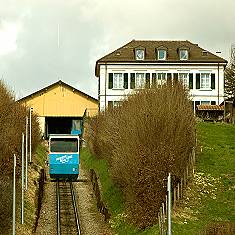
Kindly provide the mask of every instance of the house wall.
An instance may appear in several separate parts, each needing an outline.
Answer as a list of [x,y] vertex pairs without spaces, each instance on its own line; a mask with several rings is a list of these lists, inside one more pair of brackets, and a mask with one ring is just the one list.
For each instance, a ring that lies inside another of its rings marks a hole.
[[[108,105],[108,101],[119,101],[123,99],[134,91],[133,89],[130,89],[130,73],[150,73],[150,78],[152,78],[151,73],[173,73],[189,73],[193,73],[193,87],[190,91],[192,101],[213,101],[217,104],[223,103],[224,99],[224,66],[216,63],[200,64],[187,64],[183,63],[173,64],[168,63],[163,65],[157,64],[106,64],[100,65],[100,74],[99,78],[100,88],[99,92],[100,110],[104,110]],[[110,73],[128,73],[128,89],[108,89],[109,78],[108,75]],[[196,89],[196,73],[215,73],[215,89]]]
[[34,96],[30,97],[23,101],[26,106],[32,107],[34,112],[40,117],[50,116],[53,117],[65,117],[69,116],[76,117],[74,116],[82,117],[84,113],[85,109],[88,109],[91,116],[97,114],[98,110],[98,103],[89,98],[79,94],[71,89],[69,89],[65,86],[58,84],[50,89]]

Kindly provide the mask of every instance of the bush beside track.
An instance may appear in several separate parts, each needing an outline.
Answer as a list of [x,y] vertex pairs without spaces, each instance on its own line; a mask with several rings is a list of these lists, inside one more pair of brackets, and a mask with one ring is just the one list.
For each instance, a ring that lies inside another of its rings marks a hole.
[[[20,171],[21,167],[21,148],[22,132],[25,132],[25,128],[26,116],[28,112],[27,108],[23,106],[16,102],[13,92],[12,93],[0,79],[0,134],[1,138],[0,145],[0,170],[1,174],[0,185],[1,188],[0,193],[0,199],[5,202],[0,204],[0,234],[9,234],[11,229],[12,207],[12,186],[13,164],[13,154],[16,154],[17,158],[17,173],[16,171],[17,179],[17,192],[21,193],[20,184],[20,179],[21,175]],[[34,153],[39,143],[40,139],[39,125],[37,121],[37,117],[34,115],[32,115],[32,153]],[[17,198],[17,203],[19,203],[19,198]]]
[[[235,151],[235,144],[234,140],[235,130],[235,125],[216,123],[200,122],[196,124],[197,130],[198,143],[196,163],[196,170],[194,176],[190,181],[184,191],[184,196],[173,209],[172,216],[172,234],[177,235],[215,235],[222,234],[226,235],[235,234],[235,210],[234,206],[235,198],[234,190],[235,186],[235,173],[234,169],[235,161],[234,157]],[[125,214],[122,194],[113,183],[109,173],[109,169],[106,160],[102,159],[98,159],[91,154],[87,149],[83,149],[81,153],[81,159],[87,169],[95,169],[101,182],[104,199],[108,206],[112,215],[110,222],[115,234],[142,235],[160,234],[158,224],[142,231],[127,223]]]
[[188,98],[188,91],[179,83],[174,86],[167,84],[160,88],[155,88],[139,90],[138,92],[122,102],[120,106],[99,114],[96,118],[92,119],[90,123],[91,127],[89,134],[89,145],[94,155],[99,158],[103,158],[107,160],[109,164],[112,177],[115,183],[122,189],[125,198],[127,218],[134,224],[141,228],[151,226],[157,222],[157,214],[166,193],[166,179],[169,172],[177,179],[181,178],[184,170],[185,162],[188,158],[188,156],[195,144],[195,121],[192,109],[191,103]]

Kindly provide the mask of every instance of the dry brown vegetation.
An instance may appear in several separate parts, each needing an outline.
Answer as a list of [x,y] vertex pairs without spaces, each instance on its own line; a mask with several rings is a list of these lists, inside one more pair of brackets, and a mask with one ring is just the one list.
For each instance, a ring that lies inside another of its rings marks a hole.
[[[11,228],[12,198],[12,186],[13,164],[13,154],[16,154],[17,158],[17,165],[21,166],[21,146],[22,132],[25,132],[25,127],[26,117],[28,110],[24,107],[15,101],[14,96],[12,92],[8,90],[4,83],[0,79],[0,170],[1,174],[0,185],[0,196],[1,200],[0,207],[0,234],[9,234],[9,229]],[[32,117],[32,152],[34,152],[39,142],[40,137],[39,132],[39,126],[37,120],[37,118],[34,114]],[[21,167],[18,167],[17,168],[17,185],[18,191],[20,186],[19,183],[20,171]]]
[[150,226],[157,222],[157,214],[166,194],[166,179],[169,172],[173,175],[175,182],[182,177],[183,171],[190,152],[195,144],[195,121],[191,104],[188,98],[188,92],[182,84],[178,83],[173,85],[167,84],[160,88],[143,89],[128,97],[120,106],[99,114],[97,117],[91,120],[90,147],[94,154],[99,158],[105,158],[109,163],[112,176],[115,182],[122,188],[125,198],[128,217],[131,222],[142,228]]
[[203,232],[199,233],[199,235],[230,235],[235,234],[235,223],[233,222],[216,222],[218,223],[209,224]]

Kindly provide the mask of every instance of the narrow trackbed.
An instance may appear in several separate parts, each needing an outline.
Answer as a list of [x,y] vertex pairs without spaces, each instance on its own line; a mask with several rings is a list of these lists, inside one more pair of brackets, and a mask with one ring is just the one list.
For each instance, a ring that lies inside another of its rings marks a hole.
[[72,182],[61,182],[57,181],[56,185],[57,207],[57,235],[81,235],[81,232],[79,220],[75,194]]

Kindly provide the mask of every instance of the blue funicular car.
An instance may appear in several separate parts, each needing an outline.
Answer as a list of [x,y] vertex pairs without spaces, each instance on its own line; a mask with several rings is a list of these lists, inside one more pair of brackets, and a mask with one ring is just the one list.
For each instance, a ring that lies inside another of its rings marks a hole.
[[51,178],[59,180],[75,180],[78,178],[79,172],[79,135],[75,134],[55,134],[49,136],[49,173]]

